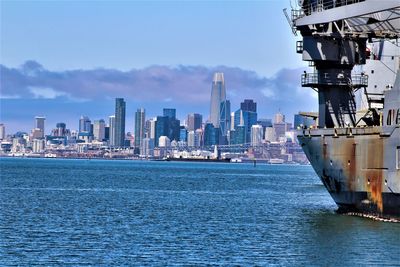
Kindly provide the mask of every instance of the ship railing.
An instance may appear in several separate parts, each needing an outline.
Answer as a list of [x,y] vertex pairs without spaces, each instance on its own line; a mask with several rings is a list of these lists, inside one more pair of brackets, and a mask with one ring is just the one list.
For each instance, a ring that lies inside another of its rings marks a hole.
[[321,75],[320,73],[304,73],[301,77],[301,81],[302,87],[313,87],[315,88],[327,86],[347,86],[356,89],[368,86],[368,76],[364,74],[355,74],[351,75],[351,79],[344,77],[334,77],[327,73]]
[[307,16],[317,12],[322,12],[322,11],[338,7],[345,6],[362,2],[366,1],[364,0],[309,0],[309,4],[303,5],[301,9],[299,10],[292,10],[292,19],[295,20],[304,16]]

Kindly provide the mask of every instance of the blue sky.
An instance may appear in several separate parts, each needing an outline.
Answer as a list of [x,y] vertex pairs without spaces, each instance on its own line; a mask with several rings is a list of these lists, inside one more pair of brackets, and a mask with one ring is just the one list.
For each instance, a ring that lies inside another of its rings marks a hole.
[[[127,97],[127,119],[128,131],[133,129],[133,111],[143,105],[148,111],[149,116],[160,114],[163,105],[176,107],[179,116],[183,119],[188,112],[201,112],[207,117],[209,108],[208,97],[210,93],[212,71],[227,70],[227,90],[235,108],[246,97],[254,97],[259,104],[260,117],[270,117],[279,108],[289,113],[297,112],[294,106],[286,108],[282,98],[290,96],[280,93],[280,86],[292,87],[299,97],[304,94],[297,88],[298,74],[304,67],[299,55],[295,53],[295,40],[281,10],[290,6],[290,1],[1,1],[0,51],[1,75],[1,121],[7,124],[9,130],[30,130],[34,115],[47,115],[48,129],[56,122],[63,120],[75,130],[79,114],[89,115],[92,119],[105,118],[113,113],[113,97]],[[291,76],[285,81],[279,81],[279,75]],[[307,107],[299,104],[299,109]],[[310,92],[304,91],[307,98]]]

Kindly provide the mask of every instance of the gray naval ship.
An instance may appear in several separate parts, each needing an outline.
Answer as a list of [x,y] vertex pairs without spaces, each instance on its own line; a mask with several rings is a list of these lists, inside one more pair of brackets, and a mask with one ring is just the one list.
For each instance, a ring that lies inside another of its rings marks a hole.
[[352,212],[390,218],[400,218],[400,47],[400,0],[302,0],[293,8],[290,15],[284,10],[294,34],[301,33],[301,40],[297,41],[296,50],[314,71],[304,73],[301,78],[301,86],[310,87],[318,93],[319,113],[303,115],[315,116],[317,127],[298,130],[298,139],[312,166],[338,206],[340,212]]

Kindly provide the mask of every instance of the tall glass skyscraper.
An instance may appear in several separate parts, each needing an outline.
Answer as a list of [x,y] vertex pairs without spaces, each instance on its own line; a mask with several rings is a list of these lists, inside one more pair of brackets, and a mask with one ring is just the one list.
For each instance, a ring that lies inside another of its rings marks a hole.
[[126,104],[123,98],[116,98],[115,115],[115,129],[114,142],[114,146],[119,147],[123,147],[125,142],[125,122]]
[[145,136],[145,110],[144,108],[140,108],[139,110],[138,108],[135,114],[135,150],[140,150],[141,143],[143,139]]
[[215,73],[213,78],[212,87],[211,97],[210,116],[210,121],[214,126],[214,127],[220,129],[220,133],[219,144],[226,144],[226,139],[227,133],[230,128],[230,102],[226,98],[226,92],[224,78],[224,73]]
[[91,131],[91,120],[86,116],[81,116],[79,122],[79,133],[90,133]]
[[224,74],[222,73],[215,73],[213,78],[212,85],[211,97],[210,114],[210,122],[215,126],[213,127],[219,128],[220,126],[220,117],[221,103],[225,101],[226,101],[226,92],[224,78]]

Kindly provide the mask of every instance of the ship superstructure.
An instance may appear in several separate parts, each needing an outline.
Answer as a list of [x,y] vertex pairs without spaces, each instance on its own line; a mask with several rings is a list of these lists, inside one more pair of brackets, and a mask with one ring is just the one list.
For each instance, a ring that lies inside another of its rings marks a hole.
[[305,0],[299,2],[299,8],[294,10],[287,16],[294,34],[300,33],[303,40],[297,41],[296,50],[314,71],[309,73],[305,72],[301,78],[302,87],[310,87],[318,92],[319,110],[316,128],[300,130],[298,136],[299,141],[311,164],[325,186],[339,207],[339,211],[355,211],[381,216],[400,217],[400,60],[400,0]]

